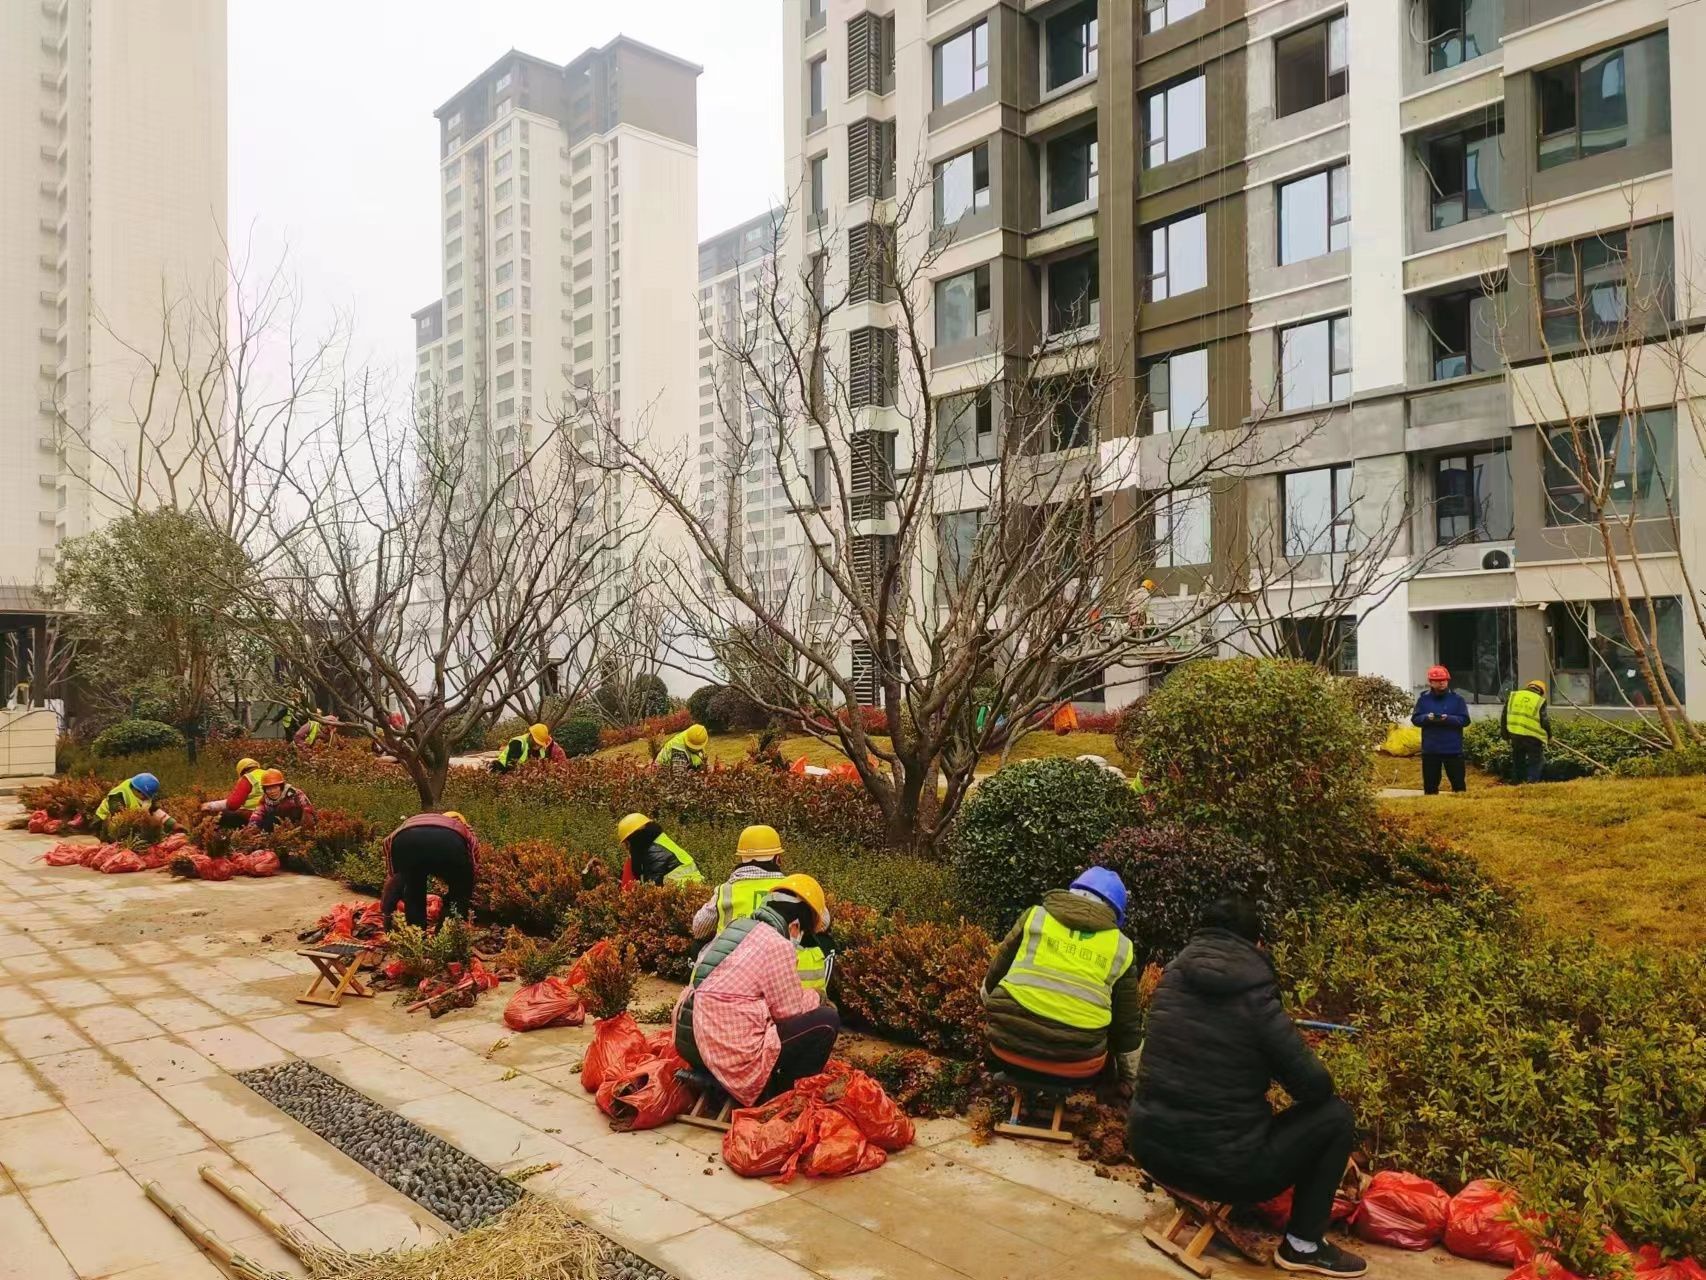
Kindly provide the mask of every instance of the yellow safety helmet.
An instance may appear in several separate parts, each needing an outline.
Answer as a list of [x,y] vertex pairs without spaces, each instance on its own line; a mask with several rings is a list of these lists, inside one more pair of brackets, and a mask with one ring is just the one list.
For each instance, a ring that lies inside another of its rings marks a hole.
[[1544,695],[1547,691],[1547,687],[1544,681],[1538,680],[1532,680],[1527,683],[1527,687]]
[[236,775],[240,777],[249,771],[260,768],[260,762],[250,757],[245,757],[236,762]]
[[637,832],[652,822],[648,815],[634,811],[619,820],[616,826],[616,834],[619,843],[625,843]]
[[531,739],[537,746],[544,747],[549,745],[551,741],[551,733],[548,727],[542,723],[535,723],[529,728],[528,732]]
[[815,915],[814,932],[828,928],[829,914],[823,889],[812,876],[801,874],[795,874],[786,877],[771,890],[771,894],[785,893],[811,906]]
[[467,820],[460,811],[449,810],[443,812],[443,816],[455,819],[466,824]]
[[708,732],[702,724],[695,723],[689,726],[684,735],[685,744],[695,750],[702,750],[707,746],[709,737]]
[[755,824],[744,827],[738,839],[737,854],[743,859],[779,859],[783,851],[779,835],[773,827],[765,824]]

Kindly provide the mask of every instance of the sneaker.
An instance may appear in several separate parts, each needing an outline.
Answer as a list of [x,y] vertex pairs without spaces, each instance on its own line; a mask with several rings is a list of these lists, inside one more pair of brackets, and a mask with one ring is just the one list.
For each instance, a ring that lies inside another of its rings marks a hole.
[[1327,1241],[1322,1241],[1315,1251],[1307,1253],[1294,1250],[1289,1241],[1282,1240],[1274,1256],[1275,1265],[1284,1270],[1340,1278],[1359,1277],[1366,1274],[1367,1266],[1363,1259]]

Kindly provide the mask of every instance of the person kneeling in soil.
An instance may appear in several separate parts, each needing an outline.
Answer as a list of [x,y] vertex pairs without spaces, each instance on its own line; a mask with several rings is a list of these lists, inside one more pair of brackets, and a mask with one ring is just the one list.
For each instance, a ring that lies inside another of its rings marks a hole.
[[108,819],[119,813],[132,811],[150,813],[161,819],[163,831],[169,833],[175,830],[177,825],[171,815],[157,805],[160,784],[156,776],[150,773],[140,773],[121,782],[107,793],[97,808],[95,814],[96,825],[103,830]]
[[249,826],[269,834],[280,821],[291,822],[299,826],[312,826],[314,819],[314,810],[307,796],[292,785],[287,784],[283,773],[276,769],[266,770],[262,777],[262,801],[249,820]]
[[654,884],[703,883],[703,877],[691,855],[664,832],[659,824],[642,813],[630,813],[617,822],[616,833],[618,841],[626,851],[621,881],[625,887],[637,881]]
[[387,876],[381,895],[381,914],[388,923],[401,900],[408,924],[424,929],[427,924],[427,898],[429,878],[436,876],[445,885],[444,918],[467,917],[471,911],[477,864],[478,842],[472,830],[460,812],[423,813],[405,821],[384,840]]
[[991,960],[981,991],[988,1020],[988,1046],[992,1067],[1065,1080],[1084,1080],[1099,1075],[1112,1051],[1122,1083],[1134,1080],[1143,1032],[1141,994],[1130,941],[1119,931],[1125,917],[1126,889],[1116,872],[1096,866],[1081,874],[1067,890],[1051,890],[1016,922]]
[[[1168,966],[1150,1002],[1147,1031],[1126,1137],[1133,1158],[1160,1184],[1207,1199],[1244,1205],[1259,1203],[1295,1187],[1291,1216],[1274,1261],[1282,1269],[1340,1278],[1364,1275],[1365,1261],[1325,1240],[1334,1195],[1356,1142],[1356,1125],[1350,1108],[1336,1096],[1333,1080],[1282,1008],[1273,964],[1261,946],[1260,912],[1246,897],[1227,897],[1210,905],[1188,944]],[[1277,1080],[1294,1104],[1275,1116],[1266,1095]]]
[[266,771],[254,758],[246,757],[237,762],[235,784],[225,799],[207,801],[200,807],[204,813],[217,814],[219,827],[241,827],[247,825],[262,803],[263,777]]
[[751,915],[731,922],[700,955],[689,985],[678,1000],[674,1015],[674,1041],[677,1052],[696,1069],[710,1073],[737,1104],[748,1107],[789,1090],[796,1081],[823,1071],[833,1051],[841,1025],[838,1012],[822,993],[803,986],[796,964],[796,941],[828,926],[823,889],[810,876],[794,875],[781,880]]

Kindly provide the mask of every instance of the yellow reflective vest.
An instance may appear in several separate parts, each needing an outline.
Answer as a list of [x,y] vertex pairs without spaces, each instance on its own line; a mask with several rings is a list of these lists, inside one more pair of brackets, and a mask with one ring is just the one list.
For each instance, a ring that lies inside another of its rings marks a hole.
[[[731,922],[748,917],[761,905],[763,900],[785,877],[774,875],[727,881],[720,885],[716,893],[717,913],[716,931],[719,935]],[[824,949],[816,946],[796,946],[796,965],[798,977],[804,987],[822,992],[827,988],[827,958]]]
[[686,741],[687,730],[683,730],[669,738],[660,749],[655,759],[655,764],[662,766],[671,765],[677,756],[683,758],[689,767],[695,769],[702,769],[707,761],[705,752],[691,748]]
[[1109,1027],[1112,1019],[1112,988],[1133,962],[1132,944],[1117,928],[1093,932],[1072,929],[1058,922],[1040,905],[1027,912],[1018,953],[1000,984],[1026,1011],[1066,1026],[1091,1030]]
[[251,812],[259,808],[264,797],[261,779],[265,773],[265,769],[258,768],[247,771],[243,776],[250,782],[250,790],[243,803],[241,810]]
[[1545,701],[1543,694],[1527,689],[1518,689],[1510,693],[1506,708],[1505,729],[1511,736],[1524,736],[1536,738],[1543,742],[1548,741],[1548,735],[1540,719],[1540,713]]
[[147,811],[151,809],[151,802],[144,798],[133,788],[131,780],[126,779],[110,790],[96,810],[96,818],[104,822],[116,812],[135,810]]

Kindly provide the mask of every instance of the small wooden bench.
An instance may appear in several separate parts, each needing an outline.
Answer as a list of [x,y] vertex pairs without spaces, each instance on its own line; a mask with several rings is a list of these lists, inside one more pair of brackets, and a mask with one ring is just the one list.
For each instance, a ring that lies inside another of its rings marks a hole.
[[[1064,1105],[1067,1097],[1077,1089],[1090,1086],[1090,1081],[1072,1081],[1042,1076],[1010,1067],[993,1073],[992,1079],[1011,1090],[1012,1101],[1008,1120],[993,1125],[993,1132],[998,1135],[1066,1143],[1074,1141],[1076,1137],[1064,1127]],[[1041,1109],[1052,1107],[1051,1121],[1047,1127],[1023,1123],[1027,1094],[1042,1095]]]
[[377,954],[374,949],[359,943],[330,943],[300,950],[297,954],[310,960],[317,972],[310,986],[297,998],[297,1002],[326,1007],[338,1008],[345,994],[370,999],[375,993],[360,980],[359,969],[373,963]]
[[[1145,1227],[1143,1234],[1148,1243],[1199,1277],[1207,1278],[1213,1274],[1213,1264],[1202,1256],[1217,1236],[1245,1258],[1264,1266],[1272,1262],[1272,1239],[1260,1231],[1240,1225],[1231,1220],[1233,1205],[1207,1200],[1155,1182],[1175,1203],[1175,1211],[1164,1231]],[[1192,1233],[1187,1241],[1180,1238],[1186,1230]]]
[[713,1076],[706,1072],[689,1068],[676,1071],[675,1080],[695,1090],[695,1099],[692,1107],[677,1118],[680,1122],[724,1133],[731,1128],[732,1100]]

